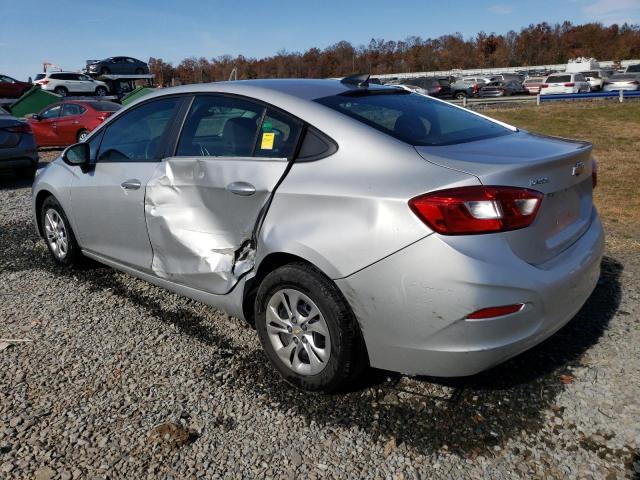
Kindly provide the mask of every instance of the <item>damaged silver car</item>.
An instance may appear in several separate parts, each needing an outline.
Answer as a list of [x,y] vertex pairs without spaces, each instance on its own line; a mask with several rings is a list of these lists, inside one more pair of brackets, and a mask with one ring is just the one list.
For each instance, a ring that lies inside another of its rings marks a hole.
[[535,345],[558,330],[578,312],[596,285],[603,249],[603,231],[592,201],[596,172],[588,143],[534,135],[433,98],[398,89],[370,84],[364,76],[342,80],[260,80],[191,85],[160,90],[119,111],[81,143],[72,146],[38,175],[32,189],[35,224],[57,263],[75,267],[87,257],[225,311],[254,325],[269,360],[288,382],[312,391],[336,391],[346,386],[368,366],[405,373],[450,376],[470,375],[485,370]]

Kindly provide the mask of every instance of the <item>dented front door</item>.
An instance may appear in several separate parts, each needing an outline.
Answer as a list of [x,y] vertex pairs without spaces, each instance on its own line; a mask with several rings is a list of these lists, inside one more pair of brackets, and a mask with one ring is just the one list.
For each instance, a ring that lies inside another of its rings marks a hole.
[[257,220],[271,193],[287,169],[287,159],[240,157],[172,157],[160,163],[147,185],[145,205],[146,220],[153,251],[152,271],[160,277],[200,290],[218,294],[229,293],[241,275],[253,267],[254,249],[252,234]]

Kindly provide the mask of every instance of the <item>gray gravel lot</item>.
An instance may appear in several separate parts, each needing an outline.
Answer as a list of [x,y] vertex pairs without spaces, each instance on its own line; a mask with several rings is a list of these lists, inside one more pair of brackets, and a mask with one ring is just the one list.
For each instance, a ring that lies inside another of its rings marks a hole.
[[538,347],[482,375],[466,379],[411,378],[373,371],[351,393],[325,397],[301,393],[280,382],[261,352],[255,332],[236,319],[113,270],[98,266],[74,273],[55,267],[30,221],[30,186],[7,175],[0,177],[0,339],[25,339],[0,350],[0,477],[49,479],[94,478],[509,478],[640,478],[640,261],[637,249],[611,248],[611,241],[598,287],[582,311],[564,329]]

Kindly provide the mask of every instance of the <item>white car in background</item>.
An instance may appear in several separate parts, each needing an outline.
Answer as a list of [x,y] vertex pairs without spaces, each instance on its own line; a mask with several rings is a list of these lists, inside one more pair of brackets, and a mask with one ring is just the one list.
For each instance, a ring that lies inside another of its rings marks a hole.
[[636,91],[640,90],[640,74],[615,74],[605,80],[603,88],[603,91],[607,92],[624,91]]
[[600,71],[590,71],[582,72],[590,86],[591,91],[597,91],[602,90],[604,83],[604,79],[605,75]]
[[561,94],[566,94],[585,93],[590,92],[590,86],[583,74],[579,73],[559,73],[548,76],[540,87],[540,95]]
[[42,90],[53,92],[64,97],[71,93],[89,95],[104,96],[108,94],[109,89],[106,83],[94,79],[86,75],[72,72],[48,72],[41,78],[37,79],[34,83],[40,86]]

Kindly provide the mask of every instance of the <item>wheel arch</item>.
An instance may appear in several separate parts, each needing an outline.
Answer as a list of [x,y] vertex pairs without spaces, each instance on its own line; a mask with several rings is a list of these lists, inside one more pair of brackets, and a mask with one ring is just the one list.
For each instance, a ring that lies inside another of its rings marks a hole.
[[44,233],[41,225],[42,207],[46,198],[51,197],[49,196],[56,198],[53,193],[46,189],[42,189],[36,194],[35,203],[35,208],[36,224],[37,230],[40,236],[43,237]]
[[247,322],[253,327],[255,327],[255,318],[254,305],[257,291],[264,278],[273,271],[285,265],[298,262],[310,265],[332,282],[334,281],[327,272],[311,261],[298,255],[286,252],[273,252],[266,254],[257,265],[254,276],[246,281],[244,288],[242,304],[242,311]]

